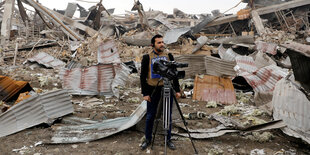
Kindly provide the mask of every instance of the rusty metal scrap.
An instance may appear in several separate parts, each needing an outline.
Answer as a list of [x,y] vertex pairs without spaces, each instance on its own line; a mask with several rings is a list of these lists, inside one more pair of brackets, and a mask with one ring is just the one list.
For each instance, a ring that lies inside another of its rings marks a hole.
[[222,78],[214,76],[205,75],[199,76],[197,75],[195,79],[194,90],[193,98],[194,100],[207,101],[214,101],[218,103],[227,104],[232,104],[237,103],[236,96],[232,82],[230,78]]
[[32,89],[32,88],[28,82],[24,81],[16,81],[11,79],[11,78],[4,76],[0,76],[0,100],[6,101],[13,100],[17,99],[20,93],[26,92],[27,91],[31,91]]

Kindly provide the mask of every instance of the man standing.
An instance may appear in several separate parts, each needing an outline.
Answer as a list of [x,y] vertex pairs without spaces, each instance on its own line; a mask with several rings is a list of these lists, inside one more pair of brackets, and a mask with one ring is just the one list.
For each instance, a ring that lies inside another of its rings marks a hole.
[[[154,73],[153,69],[153,65],[155,61],[162,60],[166,60],[173,61],[174,57],[170,54],[164,52],[165,46],[163,40],[163,36],[159,35],[155,35],[151,40],[151,43],[153,48],[152,52],[143,56],[141,64],[141,69],[140,80],[143,99],[147,101],[147,112],[146,116],[145,135],[146,140],[141,144],[141,149],[144,150],[150,145],[152,137],[152,133],[153,127],[158,105],[162,95],[161,91],[163,86],[163,82],[162,80],[158,83],[161,77],[160,75]],[[173,150],[177,148],[175,146],[170,139],[171,137],[171,125],[170,123],[167,138],[167,146]],[[178,79],[173,79],[173,87],[176,92],[176,98],[179,98],[181,96],[180,91]]]

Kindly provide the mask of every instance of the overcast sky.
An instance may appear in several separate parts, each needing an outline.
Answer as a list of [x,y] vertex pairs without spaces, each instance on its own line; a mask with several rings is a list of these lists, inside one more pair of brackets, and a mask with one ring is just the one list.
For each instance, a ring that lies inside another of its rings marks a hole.
[[[173,8],[177,8],[181,10],[186,13],[190,14],[211,13],[212,10],[218,9],[223,12],[231,8],[240,2],[240,0],[139,0],[143,4],[144,10],[149,10],[150,8],[154,10],[158,10],[162,11],[166,13],[172,14]],[[74,0],[39,0],[43,5],[51,9],[55,8],[61,10],[66,9],[67,3],[70,2],[74,2],[78,3],[86,9],[97,3],[88,3],[81,1],[98,2],[101,0],[80,0],[82,1]],[[133,6],[135,0],[103,0],[102,3],[106,9],[115,8],[115,14],[124,14],[125,10],[130,11]],[[245,7],[245,3],[241,3],[237,8],[227,13],[235,13],[239,10]]]

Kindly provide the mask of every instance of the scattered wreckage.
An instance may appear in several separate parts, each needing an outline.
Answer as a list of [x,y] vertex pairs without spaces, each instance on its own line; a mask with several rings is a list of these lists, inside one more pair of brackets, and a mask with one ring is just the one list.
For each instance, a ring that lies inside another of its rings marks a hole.
[[[167,50],[176,55],[176,61],[189,63],[189,68],[184,68],[187,80],[181,82],[182,88],[187,97],[208,103],[207,108],[225,105],[222,111],[209,115],[209,119],[217,120],[221,125],[211,129],[191,129],[192,137],[198,139],[203,139],[221,136],[228,133],[263,131],[273,129],[280,129],[288,135],[300,138],[310,144],[309,130],[310,126],[309,102],[310,96],[310,70],[309,66],[310,50],[310,0],[284,0],[263,1],[242,0],[249,5],[234,15],[227,15],[215,10],[211,14],[189,15],[175,8],[173,16],[159,11],[144,11],[143,6],[139,1],[135,1],[133,8],[125,16],[113,15],[113,10],[107,9],[100,2],[87,11],[77,3],[69,3],[66,10],[51,10],[37,2],[32,0],[17,0],[17,10],[14,0],[7,0],[0,3],[4,11],[1,14],[1,64],[13,60],[13,67],[19,64],[18,59],[24,58],[22,65],[29,64],[29,68],[36,67],[53,68],[59,79],[62,87],[58,90],[48,91],[43,93],[33,89],[27,81],[15,81],[5,76],[0,76],[0,96],[1,100],[0,129],[0,137],[7,136],[42,123],[52,124],[55,119],[62,117],[64,122],[69,121],[76,125],[56,127],[54,136],[48,143],[67,143],[88,142],[109,136],[139,124],[143,118],[146,111],[146,105],[143,101],[130,116],[99,121],[92,121],[81,118],[72,119],[66,115],[74,112],[70,95],[115,97],[121,99],[124,95],[122,89],[128,82],[133,81],[132,73],[139,72],[139,64],[141,60],[141,56],[150,50],[150,38],[157,33],[164,35],[164,40],[167,45]],[[259,112],[258,107],[265,110],[274,118],[268,122],[259,119],[252,114],[248,115],[246,111]],[[250,92],[250,96],[254,96],[254,107],[238,107],[246,97],[241,95]],[[185,115],[186,119],[204,117],[208,114],[197,113]],[[230,115],[239,113],[247,122],[240,122]],[[42,88],[47,82],[50,77],[39,78]],[[80,18],[72,18],[78,7],[80,12]],[[36,11],[28,11],[23,5],[30,5]],[[174,135],[187,136],[183,133],[175,132]],[[60,50],[45,50],[55,48],[60,46]],[[140,102],[139,99],[132,99],[132,102]]]

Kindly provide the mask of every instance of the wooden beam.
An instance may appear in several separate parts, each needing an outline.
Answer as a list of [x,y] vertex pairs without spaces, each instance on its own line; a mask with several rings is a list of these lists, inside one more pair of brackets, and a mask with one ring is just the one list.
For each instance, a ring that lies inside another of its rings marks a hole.
[[237,15],[228,15],[230,16],[226,16],[218,18],[214,20],[208,24],[207,25],[206,27],[209,27],[223,24],[236,21],[238,20]]
[[76,28],[86,32],[88,35],[92,37],[93,36],[97,33],[97,31],[93,29],[92,28],[80,23],[76,21],[74,21],[74,20],[59,13],[55,11],[49,10],[52,12],[60,19],[64,22]]
[[22,19],[26,27],[26,24],[27,26],[26,22],[29,22],[29,18],[21,1],[22,0],[17,0],[18,4],[19,11]]

